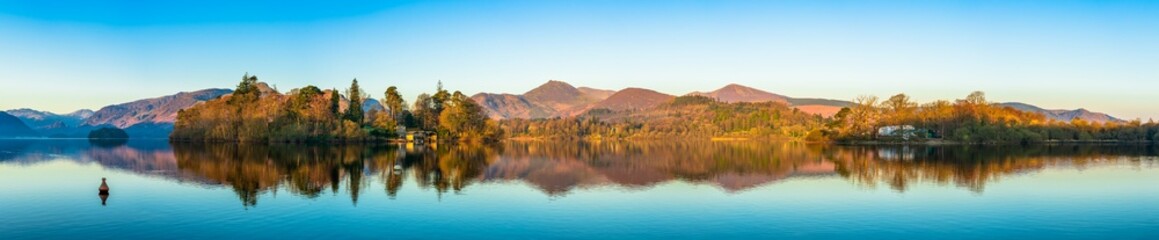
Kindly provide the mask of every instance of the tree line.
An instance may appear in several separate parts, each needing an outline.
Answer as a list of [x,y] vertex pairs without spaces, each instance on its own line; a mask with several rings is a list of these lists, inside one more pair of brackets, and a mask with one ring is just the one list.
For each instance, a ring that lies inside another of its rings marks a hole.
[[332,141],[349,142],[389,140],[402,137],[402,130],[431,132],[443,140],[480,142],[497,140],[501,135],[497,123],[487,118],[480,106],[460,92],[449,92],[439,83],[434,94],[420,94],[412,107],[408,106],[398,89],[392,86],[385,90],[380,106],[365,106],[370,97],[354,78],[343,96],[337,89],[323,90],[315,86],[308,86],[292,90],[286,94],[281,94],[258,81],[257,77],[246,73],[232,94],[208,101],[180,111],[170,138],[175,141],[214,142],[323,142]]
[[[1042,114],[1023,111],[987,101],[983,92],[977,91],[962,99],[953,102],[941,100],[923,104],[914,103],[906,94],[898,94],[880,102],[875,96],[864,96],[856,98],[852,107],[844,108],[827,123],[826,135],[841,141],[922,141],[933,137],[962,143],[979,144],[1066,142],[1143,143],[1159,140],[1159,125],[1152,121],[1145,123],[1138,119],[1125,122],[1115,121],[1093,122],[1078,118],[1067,121],[1049,119]],[[884,126],[912,126],[916,132],[913,139],[899,139],[895,136],[883,136],[877,131]]]

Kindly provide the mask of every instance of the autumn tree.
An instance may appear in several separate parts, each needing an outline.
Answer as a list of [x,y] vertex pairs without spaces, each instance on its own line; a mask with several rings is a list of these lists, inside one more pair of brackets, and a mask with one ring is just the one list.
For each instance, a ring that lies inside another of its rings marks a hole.
[[855,137],[866,139],[872,138],[876,135],[875,132],[878,125],[878,121],[880,117],[880,112],[877,106],[878,98],[875,96],[860,96],[854,99],[854,104],[849,113],[846,124],[849,126],[850,132]]
[[904,94],[898,94],[881,103],[884,117],[884,123],[890,125],[901,125],[906,124],[911,121],[916,110],[917,104],[910,101],[910,98]]
[[415,127],[425,130],[433,130],[438,127],[437,120],[438,116],[434,109],[434,102],[435,102],[429,94],[424,93],[417,96],[417,97],[412,108],[415,121]]
[[398,121],[403,110],[406,104],[405,101],[400,94],[395,86],[389,86],[385,92],[383,102],[386,106],[390,116],[393,120]]
[[445,105],[445,109],[440,113],[439,120],[440,128],[446,132],[454,139],[469,140],[480,140],[484,138],[483,134],[486,127],[486,121],[488,120],[481,107],[460,92],[456,91],[451,97]]

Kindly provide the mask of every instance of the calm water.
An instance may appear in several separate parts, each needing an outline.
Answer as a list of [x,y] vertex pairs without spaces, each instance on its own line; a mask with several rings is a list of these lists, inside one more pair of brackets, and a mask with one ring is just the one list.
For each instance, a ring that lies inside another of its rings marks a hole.
[[[4,140],[0,142],[0,239],[111,238],[115,239],[196,238],[292,238],[453,239],[766,239],[770,238],[841,239],[1159,239],[1159,158],[1154,147],[853,147],[751,142],[511,142],[487,146],[287,146],[171,145],[162,141],[91,145],[86,141]],[[107,177],[112,193],[104,200],[96,192],[102,177]]]

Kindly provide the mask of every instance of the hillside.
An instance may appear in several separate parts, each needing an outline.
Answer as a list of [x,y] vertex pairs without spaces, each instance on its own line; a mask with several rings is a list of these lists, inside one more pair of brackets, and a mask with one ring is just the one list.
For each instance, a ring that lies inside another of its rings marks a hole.
[[4,112],[0,112],[0,137],[35,137],[39,135],[36,132],[23,123],[20,119],[10,114]]
[[705,93],[697,92],[690,93],[689,95],[695,95],[708,97],[719,101],[728,103],[745,102],[766,102],[770,101],[777,102],[788,102],[788,97],[741,85],[733,83],[725,86],[717,90]]
[[231,92],[229,89],[206,89],[193,92],[183,92],[173,95],[141,100],[104,107],[92,114],[92,116],[86,119],[83,124],[91,126],[109,125],[121,128],[127,128],[140,123],[149,123],[172,124],[176,119],[178,111],[192,106],[197,103],[217,98]]
[[763,102],[778,102],[785,103],[806,113],[813,114],[817,114],[828,117],[836,114],[841,108],[850,106],[853,103],[846,101],[811,98],[793,98],[733,83],[711,92],[696,92],[690,93],[687,95],[703,96],[727,103],[748,102],[752,103]]
[[483,93],[479,93],[470,98],[479,104],[485,109],[488,116],[493,119],[524,118],[542,118],[551,114],[532,104],[520,95]]
[[576,89],[586,96],[591,99],[598,99],[602,100],[607,98],[614,94],[616,91],[609,90],[597,89],[586,87],[579,87]]
[[664,103],[668,103],[676,97],[658,92],[652,90],[640,88],[626,88],[593,105],[586,109],[605,109],[615,111],[645,109],[654,107]]
[[827,117],[831,117],[838,113],[842,108],[852,106],[852,102],[838,100],[807,98],[789,98],[788,101],[791,106],[809,114],[818,114]]
[[523,96],[528,102],[540,105],[556,112],[597,101],[599,100],[588,99],[587,96],[571,85],[562,81],[552,80],[523,94]]
[[1069,122],[1074,119],[1081,119],[1085,121],[1101,123],[1108,122],[1122,122],[1124,121],[1104,113],[1090,111],[1082,108],[1073,110],[1049,110],[1038,107],[1038,106],[1017,102],[998,103],[999,106],[1010,107],[1021,111],[1041,114],[1050,119],[1065,122]]
[[504,131],[512,137],[549,138],[663,138],[671,137],[694,138],[724,137],[729,138],[783,138],[803,140],[810,134],[817,135],[812,139],[821,139],[820,131],[814,128],[823,124],[824,118],[798,111],[781,102],[745,102],[727,103],[703,96],[688,96],[674,97],[644,89],[630,88],[619,92],[598,104],[584,114],[571,118],[527,120],[521,119],[511,119],[503,121]]
[[606,98],[611,95],[612,91],[587,88],[577,88],[565,82],[556,80],[551,80],[521,95],[508,94],[480,93],[470,97],[485,109],[488,116],[494,119],[522,118],[527,119],[533,119],[569,116],[581,113],[589,106]]

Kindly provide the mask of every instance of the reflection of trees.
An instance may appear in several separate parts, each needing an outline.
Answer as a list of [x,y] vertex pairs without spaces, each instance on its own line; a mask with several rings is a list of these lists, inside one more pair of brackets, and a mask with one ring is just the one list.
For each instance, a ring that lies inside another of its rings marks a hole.
[[392,149],[379,146],[362,146],[358,145],[334,146],[280,145],[271,146],[257,145],[212,144],[176,144],[174,150],[178,164],[182,171],[191,172],[213,181],[231,186],[245,205],[256,205],[258,194],[276,189],[283,184],[294,194],[309,197],[317,197],[328,188],[336,193],[344,180],[354,203],[358,202],[358,197],[365,183],[363,176],[370,167],[366,162],[374,156],[380,154],[393,154]]
[[458,192],[477,179],[482,172],[496,158],[498,147],[490,145],[464,144],[445,146],[433,149],[427,149],[407,153],[403,160],[407,170],[413,171],[416,183],[423,188],[433,188],[441,193],[450,190]]
[[282,188],[296,195],[316,198],[328,190],[334,194],[345,187],[355,205],[368,182],[382,180],[387,196],[395,198],[406,181],[413,181],[418,188],[432,189],[439,193],[460,192],[476,182],[503,181],[525,181],[551,195],[565,194],[573,189],[610,185],[643,188],[674,180],[716,185],[728,191],[741,191],[792,177],[830,175],[843,177],[864,186],[884,184],[901,192],[918,182],[954,185],[981,192],[987,183],[997,181],[1005,176],[1036,171],[1053,166],[1084,168],[1088,166],[1126,160],[1141,164],[1143,158],[1130,156],[1155,156],[1154,147],[1062,146],[1016,147],[1012,146],[884,146],[874,147],[752,142],[611,142],[506,142],[497,146],[467,144],[406,148],[378,145],[314,146],[293,145],[279,146],[251,146],[228,144],[174,145],[176,164],[183,173],[232,187],[246,206],[255,205],[260,194]]
[[1038,171],[1050,166],[1068,166],[1082,169],[1094,164],[1106,164],[1121,161],[1125,159],[1133,164],[1142,164],[1142,159],[1134,156],[1155,156],[1155,148],[1140,146],[1073,146],[947,146],[943,147],[927,146],[844,147],[836,148],[826,153],[827,158],[837,163],[837,171],[843,176],[857,183],[871,187],[880,182],[888,185],[895,190],[904,191],[914,182],[930,182],[940,184],[952,184],[978,192],[982,191],[986,183],[998,181],[1005,176],[1028,172]]
[[435,189],[439,192],[459,191],[477,179],[482,170],[496,154],[494,147],[471,145],[459,145],[433,149],[421,148],[412,152],[405,152],[393,146],[373,145],[318,146],[300,145],[272,145],[202,144],[178,144],[173,146],[178,166],[182,171],[192,173],[214,182],[232,187],[246,206],[256,205],[259,194],[284,187],[293,194],[311,198],[319,196],[328,189],[335,194],[343,187],[349,192],[353,203],[357,204],[359,197],[368,181],[365,176],[377,175],[385,182],[387,194],[392,197],[396,196],[404,180],[403,174],[409,172],[413,174],[415,182],[421,187]]

